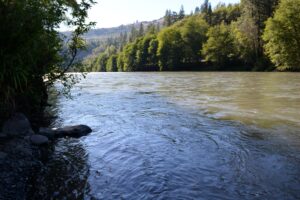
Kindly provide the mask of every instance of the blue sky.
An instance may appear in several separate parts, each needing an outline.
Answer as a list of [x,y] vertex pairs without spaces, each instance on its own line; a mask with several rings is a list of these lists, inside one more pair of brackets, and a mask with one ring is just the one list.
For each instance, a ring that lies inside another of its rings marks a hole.
[[[132,23],[136,21],[148,21],[156,19],[162,17],[167,9],[178,11],[182,4],[184,7],[187,14],[196,7],[202,4],[204,0],[97,0],[98,3],[95,5],[89,13],[89,20],[97,22],[96,28],[110,27],[114,27],[123,24],[128,24]],[[241,0],[210,0],[213,6],[217,5],[220,1],[227,3],[236,3]]]

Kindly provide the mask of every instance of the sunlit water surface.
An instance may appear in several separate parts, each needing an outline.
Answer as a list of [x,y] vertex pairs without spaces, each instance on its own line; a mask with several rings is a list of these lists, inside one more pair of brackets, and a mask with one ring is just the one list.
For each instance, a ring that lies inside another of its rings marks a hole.
[[57,142],[55,151],[47,166],[42,172],[41,180],[37,181],[38,187],[35,198],[72,199],[221,199],[300,199],[300,73],[202,73],[192,72],[190,73],[91,73],[72,90],[73,100],[60,96],[52,111],[59,117],[53,122],[53,127],[78,124],[85,124],[92,127],[93,133],[86,137],[78,139],[62,139]]

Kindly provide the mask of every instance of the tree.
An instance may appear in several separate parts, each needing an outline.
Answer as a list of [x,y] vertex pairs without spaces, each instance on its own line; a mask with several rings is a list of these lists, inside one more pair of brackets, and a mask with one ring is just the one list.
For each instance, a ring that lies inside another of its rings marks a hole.
[[185,11],[183,5],[182,5],[179,12],[178,16],[178,20],[182,20],[185,16]]
[[138,50],[137,51],[136,57],[136,61],[138,69],[136,70],[141,71],[145,71],[145,69],[148,63],[148,56],[149,58],[148,51],[149,45],[152,38],[150,35],[146,35],[146,36],[142,38],[142,39],[138,41],[137,46]]
[[136,71],[137,68],[136,61],[137,46],[136,43],[129,43],[124,47],[123,54],[123,64],[124,62],[123,70],[127,72],[134,71]]
[[201,5],[200,12],[203,14],[204,18],[205,19],[207,23],[211,25],[212,11],[212,7],[210,2],[208,1],[210,0],[205,0],[203,4]]
[[[70,68],[75,66],[76,57],[78,49],[83,49],[85,43],[81,37],[83,33],[87,32],[94,23],[86,23],[87,11],[94,2],[91,0],[83,0],[79,1],[71,0],[53,0],[49,1],[39,0],[12,0],[6,1],[0,0],[0,22],[1,24],[0,33],[0,106],[1,118],[15,111],[24,112],[29,116],[46,103],[47,95],[47,88],[52,85],[58,78],[68,89],[73,79],[69,79],[73,75],[65,74]],[[58,32],[58,28],[63,23],[70,25],[74,30],[67,38],[63,38],[61,33]],[[43,78],[48,78],[45,83]],[[66,45],[65,41],[69,41]]]
[[203,18],[196,16],[192,16],[188,18],[187,18],[182,27],[180,27],[181,34],[183,39],[185,43],[185,51],[186,49],[185,56],[185,61],[191,63],[196,62],[200,60],[200,50],[201,50],[204,43],[207,39],[206,35],[209,27],[205,20]]
[[166,28],[167,27],[172,25],[172,14],[171,10],[166,10],[166,12],[164,18],[163,24]]
[[158,47],[158,40],[156,36],[153,36],[153,37],[150,42],[149,44],[148,53],[149,56],[148,61],[149,65],[155,68],[157,65],[158,67],[158,59],[157,55]]
[[179,14],[176,12],[170,10],[166,10],[166,12],[164,18],[163,25],[166,27],[173,25],[175,23],[180,20],[184,18],[185,14],[185,12],[183,6],[182,6],[180,10],[180,13]]
[[98,72],[106,72],[107,70],[106,71],[107,62],[109,57],[107,53],[105,52],[104,52],[100,54],[97,59],[95,65],[96,63],[96,67],[93,68]]
[[138,33],[138,37],[139,37],[143,36],[145,31],[144,32],[144,27],[143,23],[140,23],[140,25]]
[[182,38],[179,30],[178,30],[174,27],[170,27],[161,31],[158,35],[158,39],[159,43],[158,52],[160,71],[175,70],[179,70],[182,64],[182,62],[184,54],[184,42]]
[[150,23],[147,27],[146,34],[155,34],[160,30],[157,30],[157,28],[155,24],[154,23]]
[[136,28],[135,25],[132,25],[129,38],[129,42],[133,42],[138,36],[139,38],[139,32]]
[[[240,44],[242,47],[248,51],[242,53],[253,60],[248,60],[248,64],[256,66],[256,68],[264,68],[268,65],[268,61],[265,57],[263,47],[264,43],[262,37],[263,31],[265,27],[265,22],[268,18],[272,16],[275,9],[278,3],[278,0],[267,0],[263,1],[259,0],[241,0],[242,15],[238,22],[238,29],[239,33],[238,34],[242,39],[239,40]],[[246,42],[242,44],[241,42]]]
[[118,71],[117,62],[118,56],[116,55],[111,55],[108,60],[106,66],[106,70],[109,72],[116,72]]
[[274,16],[267,21],[265,30],[263,38],[266,43],[265,48],[267,54],[279,70],[300,70],[300,22],[300,0],[282,0],[279,5],[279,7],[276,11]]
[[208,39],[206,43],[204,44],[202,52],[205,57],[205,60],[213,63],[220,69],[222,69],[222,67],[227,66],[231,61],[236,60],[238,56],[237,53],[234,41],[234,38],[231,32],[230,26],[228,26],[223,23],[219,25],[210,28],[207,34]]
[[118,54],[117,63],[117,67],[119,72],[123,72],[124,70],[124,56],[123,52],[119,52]]
[[227,6],[223,3],[219,3],[213,11],[211,21],[211,25],[218,25],[222,23],[223,22],[228,25],[235,21],[237,21],[240,16],[241,16],[241,12],[240,5],[238,4],[230,4]]
[[200,8],[198,7],[196,7],[194,13],[196,15],[200,13]]

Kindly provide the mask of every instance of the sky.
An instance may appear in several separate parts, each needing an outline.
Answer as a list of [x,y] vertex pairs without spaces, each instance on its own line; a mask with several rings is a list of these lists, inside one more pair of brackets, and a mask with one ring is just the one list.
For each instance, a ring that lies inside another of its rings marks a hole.
[[[133,23],[137,21],[151,21],[163,17],[167,9],[171,9],[173,11],[179,11],[181,5],[183,5],[187,15],[193,10],[194,10],[196,6],[200,6],[205,0],[96,0],[97,4],[93,6],[89,13],[89,20],[97,23],[96,28],[102,28],[115,27],[124,24],[129,24]],[[241,0],[211,0],[211,2],[213,7],[219,3],[220,1],[226,3],[237,3]]]

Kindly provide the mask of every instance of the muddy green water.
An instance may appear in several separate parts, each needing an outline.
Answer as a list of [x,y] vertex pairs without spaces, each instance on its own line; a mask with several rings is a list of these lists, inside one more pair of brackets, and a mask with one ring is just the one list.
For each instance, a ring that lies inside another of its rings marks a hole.
[[91,73],[72,90],[73,100],[61,96],[51,111],[57,115],[53,127],[77,124],[85,124],[91,126],[94,131],[91,135],[78,139],[61,139],[56,144],[54,154],[37,181],[38,188],[35,195],[39,199],[148,199],[300,199],[300,73],[213,73],[184,72],[180,73]]

